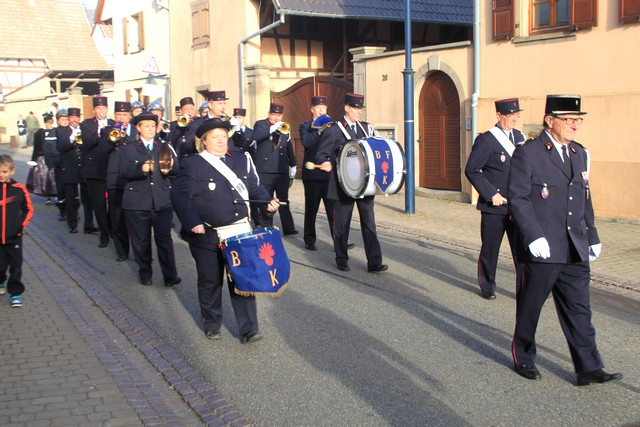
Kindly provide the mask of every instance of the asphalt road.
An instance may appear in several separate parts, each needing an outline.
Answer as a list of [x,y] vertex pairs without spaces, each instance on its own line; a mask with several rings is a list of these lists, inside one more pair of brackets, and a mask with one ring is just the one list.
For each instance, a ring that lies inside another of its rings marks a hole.
[[[528,381],[513,373],[510,346],[515,314],[513,266],[501,263],[498,274],[499,288],[497,301],[485,301],[478,296],[475,283],[476,255],[447,246],[385,231],[379,232],[388,273],[368,274],[359,229],[352,230],[351,272],[336,271],[326,221],[319,221],[321,236],[318,253],[304,250],[301,235],[284,240],[293,268],[293,279],[280,299],[259,298],[259,320],[266,340],[250,345],[240,344],[228,297],[225,290],[223,341],[208,342],[199,327],[195,268],[186,243],[174,237],[179,274],[184,282],[171,289],[164,288],[157,263],[152,287],[138,285],[135,262],[116,263],[113,245],[99,250],[97,235],[68,234],[66,224],[57,221],[57,209],[45,205],[42,198],[34,197],[36,209],[33,225],[42,229],[64,249],[53,256],[76,260],[90,272],[91,279],[101,283],[187,359],[225,397],[259,426],[308,425],[417,425],[636,425],[640,423],[638,351],[640,339],[640,301],[597,289],[592,294],[593,322],[597,331],[599,348],[608,370],[624,372],[624,381],[603,385],[576,388],[571,360],[551,300],[545,306],[538,331],[538,364],[543,376],[542,381]],[[17,178],[24,182],[27,167],[19,163]],[[302,217],[298,212],[293,216],[302,232]]]

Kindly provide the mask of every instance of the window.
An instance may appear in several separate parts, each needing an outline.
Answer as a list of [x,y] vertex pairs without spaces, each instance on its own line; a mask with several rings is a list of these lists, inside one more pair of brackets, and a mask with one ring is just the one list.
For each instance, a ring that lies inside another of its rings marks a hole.
[[193,49],[207,47],[210,41],[209,30],[209,5],[208,0],[203,1],[199,1],[192,3],[191,7],[192,11],[192,45]]
[[126,54],[131,54],[139,52],[144,49],[144,29],[143,12],[131,16],[123,18],[123,52]]
[[640,0],[619,0],[619,5],[620,23],[623,24],[627,23],[636,22],[640,20]]

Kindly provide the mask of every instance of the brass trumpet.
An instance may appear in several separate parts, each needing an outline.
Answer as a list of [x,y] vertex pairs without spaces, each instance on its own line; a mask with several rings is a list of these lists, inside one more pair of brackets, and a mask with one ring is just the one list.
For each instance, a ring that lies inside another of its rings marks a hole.
[[323,130],[333,121],[331,117],[325,114],[314,119],[311,125],[311,128],[319,130]]
[[76,135],[74,141],[74,143],[78,145],[82,145],[83,143],[82,138],[80,130]]
[[111,142],[117,142],[126,136],[126,125],[119,121],[109,133],[108,137]]
[[161,126],[161,131],[163,131],[165,133],[169,133],[170,131],[170,123],[163,120],[162,119]]
[[184,127],[188,126],[191,121],[191,117],[187,114],[183,114],[185,115],[180,115],[177,119],[177,125],[180,127]]
[[284,122],[280,125],[280,126],[278,130],[279,133],[282,134],[288,135],[290,132],[291,127],[290,123]]

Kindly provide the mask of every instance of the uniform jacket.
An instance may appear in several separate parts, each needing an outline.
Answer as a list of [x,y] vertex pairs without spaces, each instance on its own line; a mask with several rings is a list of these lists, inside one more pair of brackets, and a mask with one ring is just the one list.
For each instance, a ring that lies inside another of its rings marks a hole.
[[[131,127],[129,131],[130,135],[114,142],[110,141],[107,137],[99,146],[100,153],[107,156],[106,187],[108,189],[123,189],[125,181],[119,172],[119,151],[127,142],[127,141],[136,143],[138,134],[135,128]],[[108,135],[113,128],[111,125],[105,128],[104,134]]]
[[[158,211],[171,208],[170,194],[171,186],[169,175],[174,175],[178,169],[178,158],[173,154],[174,163],[168,176],[160,172],[158,165],[158,157],[160,145],[166,143],[157,139],[154,140],[154,146],[152,151],[147,150],[143,142],[139,140],[127,142],[119,151],[119,171],[125,181],[122,209],[152,211]],[[154,160],[154,172],[142,173],[142,165],[149,159]]]
[[[354,199],[343,192],[337,178],[337,174],[336,157],[342,147],[348,140],[338,125],[336,121],[333,125],[325,129],[322,134],[319,145],[315,163],[320,164],[330,160],[332,166],[332,170],[329,174],[329,183],[327,197],[332,200],[339,200],[346,201]],[[361,139],[369,137],[375,134],[373,127],[368,123],[363,121],[359,122],[369,135],[364,134],[360,126],[356,125],[356,133],[354,134],[344,117],[340,122],[347,131],[352,139]]]
[[313,120],[309,120],[309,121],[302,123],[299,130],[300,133],[301,143],[304,149],[303,165],[301,175],[302,180],[312,180],[325,181],[329,179],[329,174],[318,169],[308,169],[304,167],[307,162],[310,162],[315,164],[320,140],[322,133],[311,127]]
[[169,140],[179,156],[186,156],[198,153],[195,141],[196,138],[195,133],[198,127],[208,119],[208,117],[197,116],[185,127],[177,126],[177,122],[173,122],[169,136]]
[[60,170],[62,174],[62,182],[66,184],[76,184],[80,182],[81,162],[81,157],[78,145],[71,141],[70,139],[72,132],[72,128],[68,126],[66,127],[56,127],[56,148],[60,155]]
[[245,125],[245,129],[234,133],[231,139],[233,147],[242,152],[246,152],[250,154],[255,161],[256,147],[254,143],[254,130]]
[[[506,197],[507,189],[508,175],[511,163],[511,157],[505,149],[491,132],[487,131],[478,136],[475,141],[465,168],[465,175],[480,195],[477,205],[478,210],[489,213],[508,215],[508,205],[493,206],[491,199],[497,192]],[[519,131],[513,128],[514,141],[517,145],[523,143],[526,137]]]
[[278,132],[270,133],[271,124],[268,119],[264,119],[255,123],[254,127],[253,136],[256,143],[256,151],[255,162],[258,173],[266,173],[289,174],[289,167],[296,166],[296,161],[293,149],[293,145],[289,135],[280,135]]
[[23,230],[27,227],[32,217],[34,212],[29,193],[24,185],[12,179],[8,182],[4,182],[0,183],[0,216],[1,220],[0,235],[0,241],[2,245],[17,241],[22,235]]
[[[228,225],[249,216],[245,202],[234,202],[243,198],[240,194],[221,173],[214,168],[200,154],[181,159],[179,175],[175,180],[171,195],[173,206],[183,226],[181,234],[184,240],[191,244],[207,249],[213,250],[219,242],[216,232],[207,227],[204,235],[191,233],[192,228],[205,222],[213,227]],[[225,163],[243,182],[247,188],[251,200],[271,200],[270,194],[258,183],[258,178],[248,154],[235,151],[231,151],[226,154]]]
[[[580,144],[571,142],[568,146],[573,175],[571,179],[565,174],[562,159],[545,130],[539,136],[517,147],[513,157],[510,170],[507,196],[511,213],[516,227],[516,249],[519,260],[552,263],[567,263],[570,245],[572,242],[582,262],[588,260],[589,246],[600,242],[594,223],[594,215],[586,171],[586,152]],[[533,257],[527,248],[529,244],[541,237],[546,237],[550,247],[550,258],[545,259]]]
[[56,146],[57,140],[56,128],[52,128],[51,130],[45,130],[43,145],[43,152],[45,159],[45,163],[48,168],[56,168],[60,166],[60,154],[57,150]]
[[87,120],[80,123],[81,134],[83,143],[80,148],[82,156],[82,160],[81,177],[88,179],[106,180],[107,174],[107,167],[110,144],[108,138],[109,131],[112,130],[115,123],[112,119],[108,119],[108,125],[99,132],[98,125],[98,121],[95,117]]

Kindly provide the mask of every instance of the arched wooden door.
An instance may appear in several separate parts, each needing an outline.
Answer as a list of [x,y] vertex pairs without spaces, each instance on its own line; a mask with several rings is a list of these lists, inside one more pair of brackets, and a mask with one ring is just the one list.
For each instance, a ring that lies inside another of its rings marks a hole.
[[420,95],[419,108],[421,142],[420,147],[420,171],[419,186],[427,188],[461,191],[460,138],[460,103],[457,91],[453,82],[446,74],[440,71],[436,71],[428,77]]
[[301,124],[311,119],[310,105],[312,96],[322,95],[328,97],[327,114],[331,116],[335,121],[344,115],[344,95],[353,91],[353,84],[343,80],[330,77],[310,77],[301,80],[283,91],[271,93],[272,100],[285,106],[283,120],[291,124],[291,136],[295,143],[294,147],[298,168],[298,177],[300,174],[303,160],[304,150],[301,144],[300,139],[299,128]]

